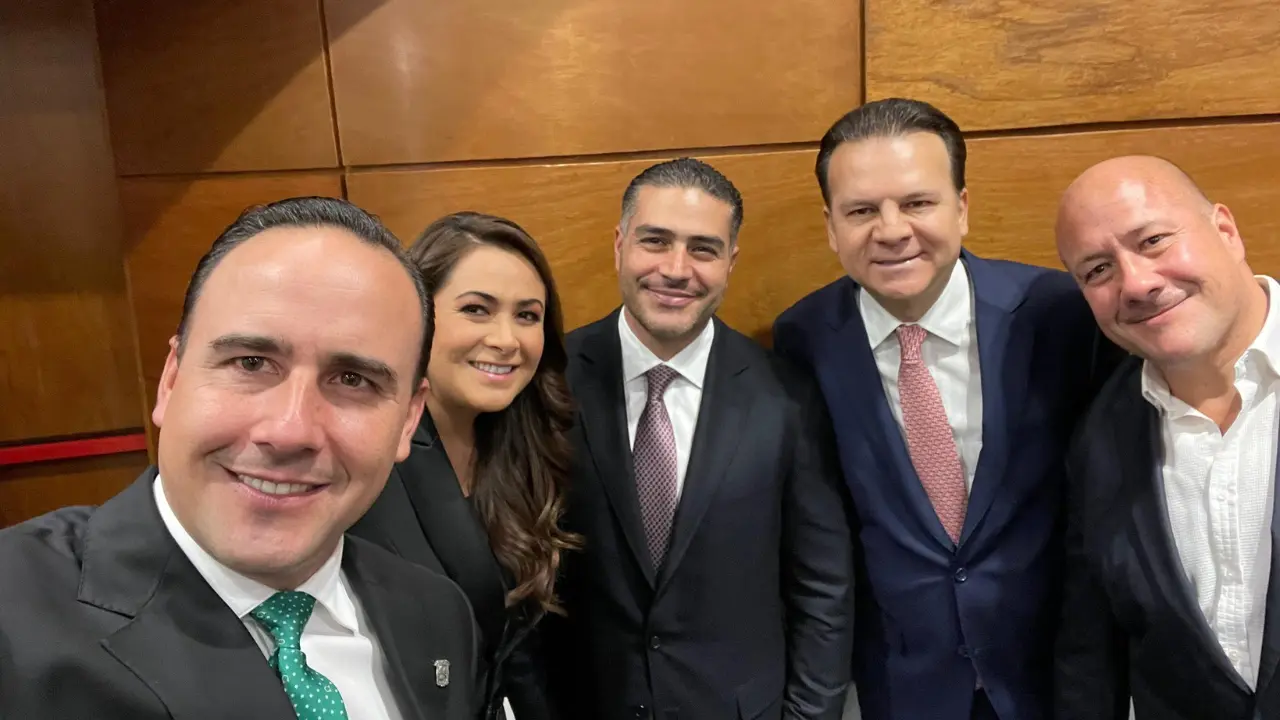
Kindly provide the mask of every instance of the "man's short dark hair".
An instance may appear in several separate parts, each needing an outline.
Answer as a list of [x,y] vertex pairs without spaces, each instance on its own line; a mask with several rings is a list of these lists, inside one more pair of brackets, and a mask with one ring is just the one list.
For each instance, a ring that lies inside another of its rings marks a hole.
[[624,227],[628,224],[635,211],[637,198],[640,188],[646,186],[665,188],[694,188],[705,192],[713,197],[730,205],[732,209],[730,239],[735,242],[743,220],[743,203],[740,193],[729,179],[709,164],[693,158],[683,157],[656,164],[645,169],[630,182],[622,197],[621,210],[621,222]]
[[433,330],[432,308],[421,274],[408,258],[402,244],[378,218],[346,200],[327,197],[297,197],[248,208],[222,232],[198,263],[188,283],[177,332],[179,358],[185,349],[190,320],[208,277],[226,256],[238,246],[267,230],[275,228],[333,228],[347,231],[363,242],[386,250],[396,258],[412,281],[417,292],[424,336],[423,348],[416,367],[413,388],[417,387],[425,373]]
[[867,103],[851,111],[835,122],[822,138],[816,162],[815,171],[824,202],[829,205],[830,201],[828,178],[830,159],[838,147],[845,143],[884,137],[896,137],[916,132],[934,133],[943,141],[949,157],[953,184],[958,193],[965,188],[965,168],[967,153],[965,143],[959,127],[950,117],[929,103],[917,100],[900,98],[888,98]]

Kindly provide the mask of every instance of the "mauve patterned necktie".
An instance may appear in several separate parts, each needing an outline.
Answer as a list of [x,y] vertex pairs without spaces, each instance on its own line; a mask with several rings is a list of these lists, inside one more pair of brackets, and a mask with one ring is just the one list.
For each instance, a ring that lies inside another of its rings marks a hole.
[[673,427],[663,399],[663,393],[679,373],[667,366],[658,365],[647,372],[647,400],[638,424],[633,450],[634,464],[638,497],[651,560],[655,570],[661,567],[667,551],[673,519],[677,503],[678,459]]
[[898,382],[903,421],[911,461],[940,521],[953,542],[958,542],[964,521],[968,495],[963,471],[955,441],[936,383],[922,359],[920,350],[928,331],[918,325],[900,325],[897,330],[901,351]]

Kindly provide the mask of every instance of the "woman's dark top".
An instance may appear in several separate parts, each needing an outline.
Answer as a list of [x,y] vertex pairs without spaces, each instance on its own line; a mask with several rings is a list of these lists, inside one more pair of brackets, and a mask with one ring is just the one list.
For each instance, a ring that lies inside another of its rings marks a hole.
[[376,543],[406,559],[448,576],[463,589],[470,600],[482,640],[476,684],[481,693],[476,702],[478,719],[487,720],[504,717],[501,699],[506,695],[518,720],[540,720],[549,717],[542,679],[542,664],[535,656],[533,629],[542,614],[526,607],[506,608],[505,598],[514,581],[495,558],[486,531],[473,504],[464,495],[429,415],[425,412],[414,435],[409,456],[393,468],[385,488],[368,512],[348,532]]

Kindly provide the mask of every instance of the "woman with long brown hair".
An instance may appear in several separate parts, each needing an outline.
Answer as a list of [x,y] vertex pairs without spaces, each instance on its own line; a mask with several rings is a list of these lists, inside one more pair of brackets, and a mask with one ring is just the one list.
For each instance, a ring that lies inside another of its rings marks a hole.
[[351,532],[374,541],[408,559],[450,576],[469,596],[482,637],[478,717],[487,720],[501,716],[505,697],[519,720],[535,720],[548,715],[533,630],[545,612],[562,612],[554,589],[561,553],[579,546],[579,539],[560,528],[572,450],[567,434],[574,416],[565,376],[566,359],[561,308],[549,265],[535,241],[514,222],[490,215],[463,211],[433,221],[412,246],[409,253],[423,275],[433,304],[434,327],[429,336],[426,407],[409,456],[395,467],[380,498]]

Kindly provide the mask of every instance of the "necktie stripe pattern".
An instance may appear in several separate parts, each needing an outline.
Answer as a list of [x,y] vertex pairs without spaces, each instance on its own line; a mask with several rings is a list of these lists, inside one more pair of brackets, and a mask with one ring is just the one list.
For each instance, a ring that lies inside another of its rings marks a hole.
[[300,644],[302,632],[314,608],[315,598],[307,593],[294,591],[282,591],[275,594],[252,611],[250,615],[270,633],[276,644],[276,649],[268,663],[280,675],[286,694],[293,704],[298,720],[347,720],[347,713],[340,692],[328,678],[308,666]]
[[922,359],[921,350],[927,331],[918,325],[900,325],[897,330],[901,353],[898,382],[903,421],[911,461],[941,523],[952,541],[958,543],[965,517],[968,495],[963,471],[955,441],[936,383]]
[[662,396],[678,374],[674,369],[660,364],[647,372],[647,401],[638,424],[633,452],[637,491],[650,557],[655,570],[660,567],[666,556],[677,499],[678,480],[677,453],[673,427]]

